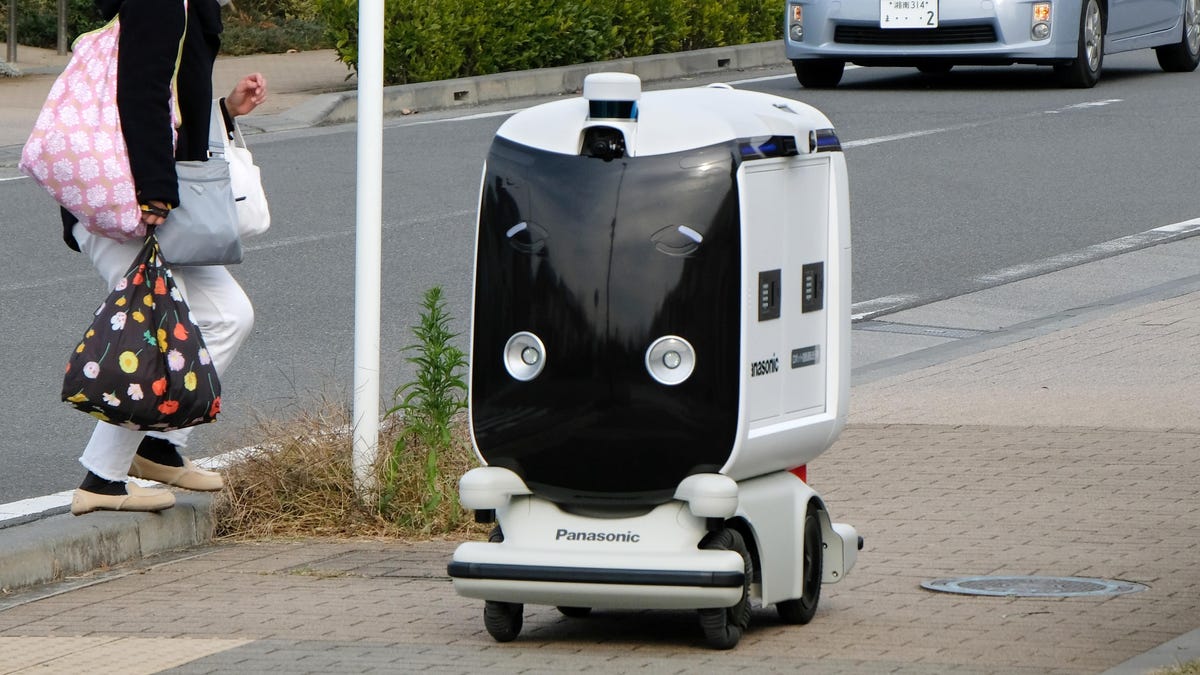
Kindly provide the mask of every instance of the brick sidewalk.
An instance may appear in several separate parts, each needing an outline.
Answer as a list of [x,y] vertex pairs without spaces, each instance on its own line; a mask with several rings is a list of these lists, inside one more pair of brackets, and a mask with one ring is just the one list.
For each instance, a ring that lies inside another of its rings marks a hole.
[[[213,652],[168,672],[405,672],[562,672],[568,670],[675,672],[720,671],[854,673],[1097,673],[1200,625],[1200,463],[1191,460],[1199,439],[1195,433],[1058,428],[864,424],[850,427],[835,447],[811,467],[811,478],[836,517],[857,525],[868,541],[857,566],[844,583],[826,586],[817,618],[808,626],[782,626],[770,610],[756,610],[750,630],[731,653],[706,650],[693,612],[597,612],[589,619],[567,619],[551,607],[527,606],[524,631],[515,643],[497,644],[483,631],[481,603],[456,597],[443,571],[456,542],[391,542],[241,543],[210,548],[173,562],[111,575],[102,583],[0,611],[0,664],[28,638],[52,636],[66,643],[93,638],[161,638],[155,651],[163,655],[194,641]],[[919,588],[924,579],[989,574],[1088,576],[1144,582],[1148,591],[1104,598],[1038,599],[974,597],[935,593]]]

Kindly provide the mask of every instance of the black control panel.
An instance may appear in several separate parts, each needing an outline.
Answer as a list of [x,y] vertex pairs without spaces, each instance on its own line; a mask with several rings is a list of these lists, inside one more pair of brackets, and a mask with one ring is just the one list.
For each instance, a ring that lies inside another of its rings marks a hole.
[[780,318],[781,269],[758,272],[758,320],[763,321]]

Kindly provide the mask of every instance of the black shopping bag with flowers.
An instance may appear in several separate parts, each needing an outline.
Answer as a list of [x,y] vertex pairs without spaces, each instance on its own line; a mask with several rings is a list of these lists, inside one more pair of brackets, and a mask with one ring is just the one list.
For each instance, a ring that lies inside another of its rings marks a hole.
[[61,399],[103,421],[132,429],[164,431],[192,426],[213,421],[220,409],[220,383],[200,332],[169,268],[164,266],[155,235],[150,235],[138,256],[125,275],[95,313],[94,320],[68,361]]

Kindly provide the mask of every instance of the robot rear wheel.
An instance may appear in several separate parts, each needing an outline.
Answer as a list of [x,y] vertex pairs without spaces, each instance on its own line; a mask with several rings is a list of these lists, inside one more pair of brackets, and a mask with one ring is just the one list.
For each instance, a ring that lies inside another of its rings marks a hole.
[[822,562],[823,543],[819,519],[811,509],[805,519],[802,560],[803,586],[801,598],[777,602],[776,607],[779,617],[786,623],[793,624],[808,624],[814,616],[819,602],[821,581],[823,573]]

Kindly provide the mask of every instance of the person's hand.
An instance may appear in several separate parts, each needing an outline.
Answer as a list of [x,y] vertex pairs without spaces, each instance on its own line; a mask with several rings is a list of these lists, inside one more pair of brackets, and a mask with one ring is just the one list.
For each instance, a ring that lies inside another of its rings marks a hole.
[[264,76],[259,73],[253,73],[242,78],[225,99],[225,107],[229,114],[234,117],[248,114],[265,101],[267,94],[267,85]]
[[153,200],[145,204],[140,205],[142,222],[148,226],[158,226],[165,222],[171,208],[165,203],[157,200]]

